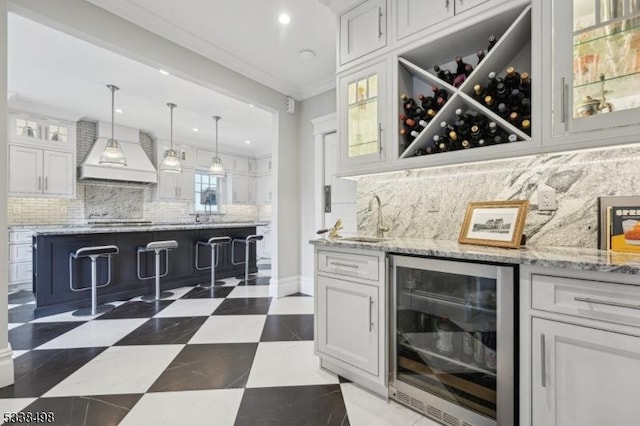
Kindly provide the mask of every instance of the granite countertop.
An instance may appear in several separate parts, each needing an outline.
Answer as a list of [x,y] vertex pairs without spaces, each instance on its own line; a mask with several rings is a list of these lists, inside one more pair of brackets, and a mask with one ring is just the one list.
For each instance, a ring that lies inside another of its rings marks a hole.
[[375,250],[394,253],[452,258],[456,259],[503,263],[507,263],[587,270],[602,272],[610,272],[640,275],[640,254],[624,253],[613,253],[601,250],[575,247],[529,246],[519,249],[511,249],[460,244],[456,241],[400,238],[393,238],[382,242],[370,243],[352,241],[317,239],[309,242],[317,246],[353,248]]
[[160,223],[140,225],[107,226],[93,225],[71,225],[29,226],[10,226],[8,230],[19,230],[23,229],[32,231],[34,235],[58,235],[81,234],[110,233],[139,232],[166,231],[185,230],[204,229],[237,228],[267,225],[270,222],[260,221],[253,221],[249,222],[202,222],[198,223],[192,222],[186,223]]

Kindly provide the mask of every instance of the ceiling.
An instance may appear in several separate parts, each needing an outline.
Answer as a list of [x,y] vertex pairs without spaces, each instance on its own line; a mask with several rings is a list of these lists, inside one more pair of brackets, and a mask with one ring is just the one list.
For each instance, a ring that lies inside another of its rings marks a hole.
[[[215,141],[215,126],[212,115],[220,115],[219,138],[221,150],[259,156],[272,151],[272,113],[170,75],[162,75],[159,70],[17,15],[9,13],[8,77],[9,107],[34,111],[34,105],[42,106],[41,114],[67,118],[111,121],[111,95],[105,84],[114,84],[120,87],[115,96],[116,107],[124,112],[115,116],[116,124],[137,128],[163,140],[170,138],[170,114],[166,102],[175,102],[178,106],[174,111],[174,141],[213,149]],[[85,0],[276,90],[299,100],[335,88],[336,26],[335,4],[343,5],[346,0],[180,0]],[[315,59],[302,59],[298,53],[303,49],[311,49],[315,54]],[[278,15],[284,12],[292,17],[288,26],[278,23]]]
[[[180,0],[86,0],[100,7],[246,76],[299,100],[318,94],[335,87],[336,51],[336,17],[324,0]],[[315,59],[305,60],[298,55],[301,49],[311,49],[315,54]],[[291,21],[287,26],[278,23],[278,15],[284,12],[290,15]]]

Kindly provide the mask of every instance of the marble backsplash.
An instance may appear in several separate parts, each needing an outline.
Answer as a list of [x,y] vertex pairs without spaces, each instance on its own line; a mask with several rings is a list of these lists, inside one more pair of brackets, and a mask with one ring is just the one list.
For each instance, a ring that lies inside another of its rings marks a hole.
[[[532,156],[513,159],[393,173],[363,177],[358,182],[358,233],[365,235],[375,235],[377,211],[368,212],[369,199],[376,193],[381,198],[384,224],[390,227],[389,236],[452,240],[457,240],[468,203],[474,201],[529,199],[531,203],[524,230],[529,244],[596,248],[598,244],[598,196],[640,195],[640,143],[624,147]],[[555,189],[559,209],[551,212],[538,212],[536,192],[541,183]],[[427,206],[428,197],[436,197],[439,204],[439,212],[429,212]]]
[[88,185],[85,189],[85,212],[87,220],[106,219],[142,219],[144,210],[144,191],[142,188],[112,187]]

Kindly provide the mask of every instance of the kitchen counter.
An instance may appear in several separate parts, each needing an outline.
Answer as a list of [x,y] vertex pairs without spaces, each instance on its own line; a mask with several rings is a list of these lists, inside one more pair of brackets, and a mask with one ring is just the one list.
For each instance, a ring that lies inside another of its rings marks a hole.
[[29,230],[35,235],[60,235],[83,234],[90,234],[144,232],[187,230],[221,229],[228,228],[239,228],[269,225],[269,222],[260,221],[252,222],[202,222],[198,223],[194,222],[184,223],[159,223],[139,225],[119,225],[115,226],[85,225],[49,225],[41,226],[10,226],[8,230]]
[[370,243],[353,241],[317,239],[309,242],[317,246],[353,248],[375,250],[395,253],[488,262],[505,263],[585,270],[589,271],[608,272],[640,275],[640,254],[622,253],[612,253],[602,250],[572,247],[526,246],[520,249],[511,249],[461,244],[455,241],[400,238],[394,238],[380,242]]

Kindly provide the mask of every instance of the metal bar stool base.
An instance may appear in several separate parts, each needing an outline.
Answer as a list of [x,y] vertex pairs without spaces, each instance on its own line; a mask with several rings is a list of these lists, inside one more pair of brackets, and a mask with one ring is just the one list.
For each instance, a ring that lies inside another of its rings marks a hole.
[[159,300],[168,298],[174,295],[174,292],[164,291],[160,293],[158,298],[156,298],[156,294],[150,294],[142,296],[141,299],[142,300],[146,302],[151,302]]
[[90,307],[79,309],[73,312],[72,315],[77,317],[82,316],[91,316],[101,314],[109,311],[115,308],[115,306],[113,305],[107,304],[103,304],[96,307],[96,314],[92,313],[92,308]]
[[197,284],[197,287],[206,288],[213,288],[215,285],[215,287],[224,286],[226,283],[223,281],[215,281],[214,285],[212,286],[210,282],[202,283]]

